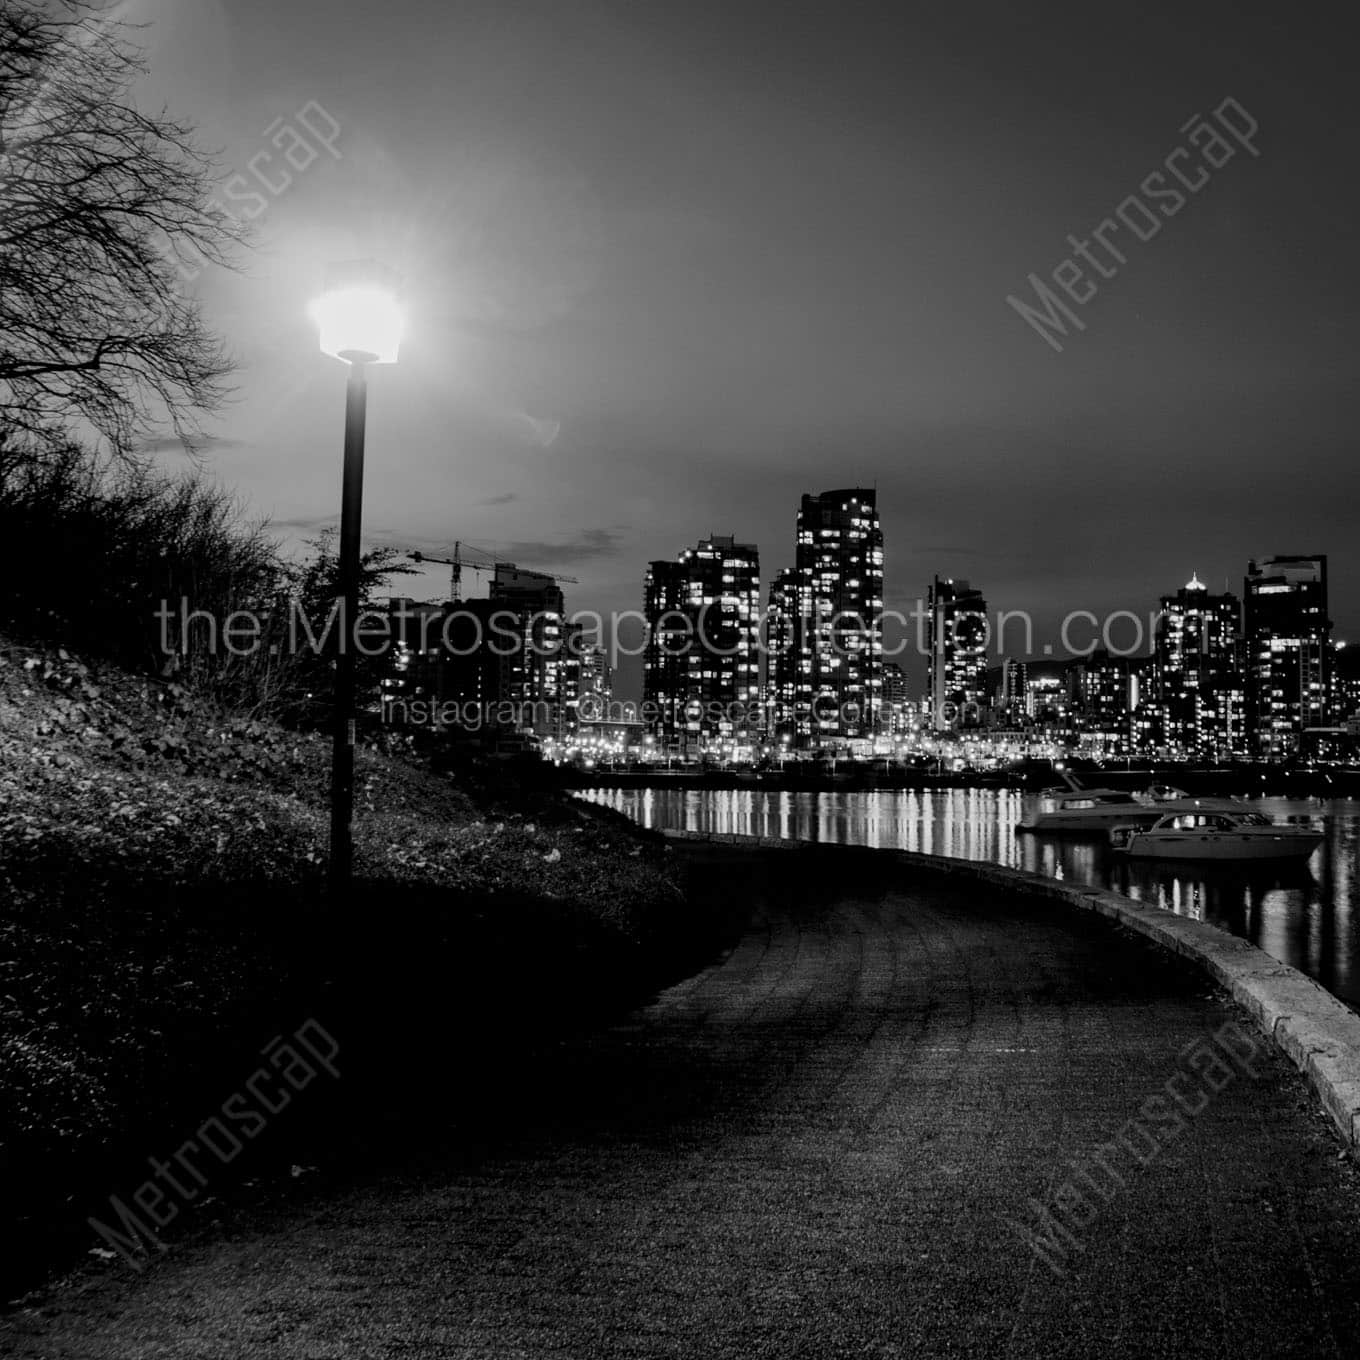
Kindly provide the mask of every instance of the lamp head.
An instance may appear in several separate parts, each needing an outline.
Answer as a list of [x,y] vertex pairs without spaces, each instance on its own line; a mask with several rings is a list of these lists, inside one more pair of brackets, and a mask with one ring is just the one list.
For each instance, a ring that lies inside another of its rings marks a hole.
[[351,363],[396,363],[404,328],[404,314],[400,299],[399,278],[394,272],[374,261],[362,260],[333,265],[327,270],[325,291],[308,309],[319,328],[320,347],[323,352]]

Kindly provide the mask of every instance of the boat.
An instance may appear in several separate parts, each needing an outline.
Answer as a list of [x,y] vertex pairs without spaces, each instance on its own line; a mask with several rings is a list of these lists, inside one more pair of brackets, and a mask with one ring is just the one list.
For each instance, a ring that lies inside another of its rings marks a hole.
[[1018,823],[1017,830],[1024,832],[1049,833],[1101,834],[1118,824],[1144,823],[1150,825],[1163,815],[1163,809],[1129,790],[1069,788],[1043,791],[1040,806]]
[[1171,813],[1221,812],[1231,814],[1250,812],[1249,805],[1238,799],[1215,797],[1193,797],[1175,786],[1155,785],[1142,793],[1106,788],[1083,788],[1070,774],[1064,773],[1065,785],[1041,791],[1039,806],[1017,825],[1017,831],[1041,834],[1104,835],[1116,824],[1151,826],[1162,816]]
[[1250,804],[1243,798],[1193,795],[1172,785],[1153,785],[1146,791],[1145,799],[1152,804],[1160,806],[1164,812],[1177,811],[1181,812],[1212,811],[1247,814],[1252,810]]
[[1140,821],[1113,826],[1108,834],[1113,852],[1134,857],[1230,861],[1303,859],[1310,855],[1324,839],[1322,832],[1305,819],[1280,825],[1258,812],[1197,810],[1164,813],[1150,827]]

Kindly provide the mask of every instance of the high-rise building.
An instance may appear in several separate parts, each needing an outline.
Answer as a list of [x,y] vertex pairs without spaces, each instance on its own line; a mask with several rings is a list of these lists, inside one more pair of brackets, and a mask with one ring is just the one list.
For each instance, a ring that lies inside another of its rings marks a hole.
[[555,736],[563,741],[578,732],[580,724],[580,701],[583,694],[589,692],[584,673],[584,660],[590,645],[586,642],[584,625],[578,621],[563,620],[561,658],[558,670],[559,698]]
[[423,714],[420,720],[477,735],[531,734],[541,738],[562,735],[565,702],[575,698],[561,591],[552,577],[517,570],[511,563],[496,568],[491,596],[434,605],[393,599],[395,652],[393,674],[383,691],[391,721],[400,721],[414,711]]
[[[441,724],[476,735],[531,733],[541,737],[558,735],[560,727],[560,696],[556,688],[560,672],[560,614],[554,612],[549,620],[535,619],[533,607],[485,598],[475,598],[441,604],[428,632],[430,643],[420,663],[429,690],[437,704]],[[527,648],[528,639],[536,639],[541,655],[536,656]],[[555,688],[546,688],[550,677]]]
[[507,703],[510,658],[506,650],[513,642],[518,625],[518,616],[484,597],[446,603],[442,608],[437,665],[437,695],[442,711],[450,715],[454,725],[478,731],[488,726],[513,727],[513,714]]
[[909,704],[909,687],[906,673],[900,664],[886,660],[883,664],[883,716],[882,729],[891,737],[906,736],[912,729],[912,715]]
[[680,553],[676,563],[654,562],[649,566],[644,602],[648,628],[647,649],[644,654],[644,698],[652,703],[656,730],[669,743],[678,737],[687,748],[704,747],[716,740],[749,741],[760,727],[760,656],[759,557],[756,545],[736,542],[733,536],[713,536]]
[[759,727],[760,673],[760,638],[759,555],[756,545],[738,542],[730,536],[712,536],[680,554],[679,560],[687,575],[688,608],[694,621],[694,643],[688,655],[687,694],[691,709],[696,698],[705,707],[698,730],[705,737],[749,739]]
[[1212,593],[1194,576],[1177,594],[1163,596],[1155,636],[1152,702],[1155,708],[1155,743],[1172,758],[1222,760],[1245,754],[1245,696],[1240,664],[1241,608],[1236,595]]
[[606,650],[586,632],[585,624],[578,621],[563,621],[561,660],[558,673],[560,699],[557,735],[563,740],[579,731],[583,722],[598,722],[611,711],[612,689],[612,671]]
[[981,593],[962,580],[936,578],[932,581],[927,602],[928,692],[934,729],[938,731],[960,727],[977,727],[981,722],[987,699],[987,648],[989,633],[986,602]]
[[1122,755],[1130,751],[1134,738],[1133,715],[1138,696],[1136,658],[1114,655],[1105,649],[1099,649],[1070,663],[1068,671],[1068,694],[1073,717],[1087,747],[1110,755]]
[[1028,664],[1008,657],[1002,661],[997,689],[997,707],[1007,723],[1014,724],[1023,716],[1028,716],[1027,707]]
[[603,700],[611,699],[613,691],[613,669],[609,662],[608,654],[603,646],[583,643],[580,652],[580,692],[593,694]]
[[1333,643],[1332,658],[1332,692],[1330,706],[1332,721],[1343,725],[1360,717],[1360,646],[1351,646],[1342,640]]
[[882,691],[883,538],[873,489],[848,488],[803,496],[798,514],[794,593],[798,596],[797,657],[794,703],[800,744],[834,747],[873,737],[882,724]]
[[564,603],[562,590],[553,576],[517,568],[513,563],[497,563],[489,592],[493,625],[500,640],[493,639],[493,648],[502,654],[501,698],[516,706],[523,716],[516,725],[542,736],[560,736],[563,703],[577,694],[567,673],[568,654],[564,646]]
[[654,560],[648,564],[644,587],[643,610],[647,629],[643,654],[643,712],[648,725],[667,748],[680,739],[683,727],[680,714],[684,698],[688,663],[686,657],[692,625],[686,607],[688,596],[686,573],[680,561]]
[[1060,662],[1042,662],[1028,665],[1025,686],[1025,708],[1027,716],[1037,725],[1054,730],[1066,728],[1072,706],[1068,697],[1068,684],[1065,671]]
[[421,709],[412,709],[412,701],[423,701],[426,713],[438,698],[438,670],[441,653],[440,634],[445,608],[439,604],[415,601],[407,597],[391,597],[388,605],[392,640],[392,661],[390,672],[381,681],[381,698],[387,721],[406,722],[413,711],[419,713]]
[[811,732],[810,715],[798,712],[797,703],[801,678],[810,674],[811,660],[802,643],[805,595],[797,568],[787,568],[776,573],[770,584],[765,627],[765,707],[770,736],[775,740],[791,744],[805,740]]
[[1299,751],[1305,730],[1327,725],[1331,650],[1327,595],[1327,560],[1325,554],[1277,557],[1250,562],[1244,586],[1244,629],[1247,721],[1251,753],[1262,760],[1288,759]]

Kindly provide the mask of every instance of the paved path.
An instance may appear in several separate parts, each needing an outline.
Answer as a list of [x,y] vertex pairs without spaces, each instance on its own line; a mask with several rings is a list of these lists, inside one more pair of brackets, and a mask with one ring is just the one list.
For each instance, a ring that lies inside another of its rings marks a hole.
[[325,1358],[631,1356],[1319,1357],[1360,1354],[1360,1187],[1292,1070],[1262,1048],[1253,1077],[1237,1068],[1202,1112],[1165,1132],[1145,1168],[1126,1155],[1114,1181],[1074,1202],[1093,1220],[1043,1260],[1023,1239],[1042,1202],[1117,1133],[1174,1079],[1183,1046],[1214,1034],[1234,1012],[1181,964],[1081,913],[941,888],[832,899],[787,868],[756,925],[727,958],[604,1035],[563,1045],[541,1071],[519,1075],[501,1113],[517,1134],[480,1151],[444,1149],[358,1187],[331,1191],[214,1239],[181,1244],[138,1277],[120,1262],[11,1321],[0,1351],[24,1357]]

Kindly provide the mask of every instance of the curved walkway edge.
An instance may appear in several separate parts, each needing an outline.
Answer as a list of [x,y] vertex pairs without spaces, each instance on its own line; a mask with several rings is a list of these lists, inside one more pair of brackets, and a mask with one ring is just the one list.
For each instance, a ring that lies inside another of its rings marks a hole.
[[741,848],[864,852],[893,857],[905,865],[959,879],[970,879],[1092,910],[1197,963],[1247,1011],[1258,1027],[1304,1075],[1353,1157],[1360,1148],[1360,1017],[1315,981],[1243,939],[1201,922],[1093,886],[1069,884],[1033,873],[993,864],[909,851],[745,835],[663,829],[661,834],[672,841],[698,841]]

